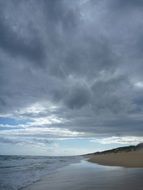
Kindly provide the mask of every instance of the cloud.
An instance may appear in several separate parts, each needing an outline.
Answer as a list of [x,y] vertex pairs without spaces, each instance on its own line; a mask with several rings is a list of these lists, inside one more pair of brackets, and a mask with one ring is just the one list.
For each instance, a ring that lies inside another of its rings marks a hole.
[[100,142],[102,144],[115,144],[128,145],[132,145],[130,144],[135,145],[141,143],[142,143],[142,137],[134,136],[123,136],[125,137],[111,136],[113,137],[108,137],[100,139],[90,140],[92,142],[96,142],[94,143]]
[[[87,136],[99,134],[114,135],[118,134],[125,135],[143,135],[142,126],[142,98],[143,92],[141,87],[143,79],[142,74],[142,25],[143,27],[142,18],[143,14],[141,10],[142,5],[141,1],[101,1],[67,1],[63,0],[35,1],[0,1],[0,91],[0,116],[5,117],[8,115],[12,118],[28,119],[33,121],[28,125],[24,124],[25,130],[21,127],[21,133],[35,134],[36,129],[39,136],[44,134],[48,136],[55,134],[61,136],[74,136],[74,131],[77,136],[85,132]],[[13,129],[14,134],[16,129]]]
[[17,129],[13,128],[9,129],[6,128],[0,131],[0,136],[7,136],[11,137],[9,136],[18,137],[46,137],[50,138],[51,137],[73,137],[84,136],[84,132],[72,131],[68,129],[64,128],[60,129],[62,128],[54,127],[56,128],[52,127],[44,127],[38,126],[40,127],[34,126],[30,126],[28,127],[15,128]]
[[1,137],[0,138],[0,143],[5,143],[16,144],[22,141],[18,139],[9,138]]
[[[9,0],[9,4],[8,5],[8,1],[4,6],[2,2],[1,10],[1,14],[2,13],[0,17],[0,34],[1,38],[0,43],[0,48],[2,49],[12,56],[16,57],[16,56],[20,57],[21,56],[24,58],[29,59],[32,61],[37,62],[41,61],[44,56],[44,53],[43,48],[41,43],[38,39],[38,36],[34,36],[29,40],[30,39],[25,39],[25,36],[24,31],[22,26],[20,32],[20,26],[23,22],[23,25],[25,21],[23,20],[21,24],[19,23],[20,19],[19,18],[15,19],[17,20],[13,19],[13,22],[10,23],[10,21],[12,21],[10,17],[14,17],[14,15],[12,15],[14,10],[19,14],[22,16],[22,15],[19,11],[18,13],[18,9],[15,9],[15,5],[14,1],[12,5]],[[27,22],[27,27],[29,27],[29,31],[26,32],[30,33],[34,32],[34,30],[30,24],[28,19]],[[9,9],[12,8],[12,9],[10,12]],[[21,17],[24,19],[27,19],[25,18]],[[19,4],[16,5],[19,6]],[[21,33],[22,35],[19,34]]]
[[128,0],[126,1],[122,0],[112,1],[114,0],[110,1],[112,2],[112,6],[113,4],[116,8],[121,9],[122,7],[122,9],[126,8],[127,9],[139,7],[137,8],[143,8],[142,5],[143,7],[143,2],[140,0],[135,0],[137,1],[132,0]]
[[24,145],[28,146],[27,145],[38,147],[38,146],[42,148],[43,147],[49,146],[48,147],[47,149],[53,144],[55,143],[51,140],[44,138],[35,138],[37,137],[33,138],[25,137],[20,138],[16,137],[1,137],[0,135],[0,143],[5,144],[11,144],[15,146],[15,145],[19,145],[26,146]]
[[89,91],[88,87],[81,86],[75,85],[77,86],[73,87],[73,89],[71,88],[69,93],[67,97],[66,103],[68,107],[72,109],[76,108],[77,109],[82,107],[89,103],[90,99],[90,89]]

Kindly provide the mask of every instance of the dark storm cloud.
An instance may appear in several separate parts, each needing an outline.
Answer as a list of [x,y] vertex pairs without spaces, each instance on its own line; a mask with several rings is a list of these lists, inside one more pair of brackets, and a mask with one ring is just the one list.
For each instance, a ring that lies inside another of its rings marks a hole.
[[68,95],[67,100],[67,104],[69,108],[74,109],[74,108],[76,109],[80,108],[89,103],[90,99],[90,93],[88,89],[86,87],[82,86],[76,86],[75,88],[71,89]]
[[0,47],[5,50],[9,53],[14,56],[22,56],[35,61],[40,61],[44,55],[44,51],[43,53],[41,45],[36,39],[36,43],[35,44],[33,39],[33,43],[29,44],[26,44],[23,40],[19,39],[15,33],[8,27],[6,25],[2,20],[4,18],[1,18],[0,21]]
[[125,0],[127,1],[121,0],[115,0],[117,1],[112,1],[112,5],[113,5],[118,9],[122,9],[127,8],[128,9],[132,7],[133,8],[142,7],[143,5],[143,1],[141,0],[135,0],[137,1],[131,0]]
[[[0,111],[2,115],[6,114],[10,114],[15,117],[38,118],[49,116],[52,114],[59,118],[67,119],[67,122],[60,124],[53,123],[52,126],[82,131],[112,134],[113,133],[134,133],[138,134],[142,133],[141,128],[142,121],[138,118],[138,114],[142,114],[142,86],[143,82],[142,73],[142,33],[143,25],[142,21],[143,13],[139,10],[143,3],[140,1],[123,1],[119,0],[115,1],[111,0],[91,1],[51,0],[32,1],[7,1],[1,0],[0,25]],[[45,109],[33,112],[33,107],[30,112],[30,105],[35,105],[35,103],[42,105]],[[128,118],[131,114],[134,115],[133,119],[124,120],[124,118]],[[49,105],[49,102],[57,108],[52,109]],[[124,14],[121,13],[124,6]]]

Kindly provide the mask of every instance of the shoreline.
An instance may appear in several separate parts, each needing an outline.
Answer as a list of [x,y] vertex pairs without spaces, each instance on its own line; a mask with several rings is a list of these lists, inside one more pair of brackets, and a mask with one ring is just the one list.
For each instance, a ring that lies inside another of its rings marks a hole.
[[[115,190],[113,189],[122,190],[133,190],[135,189],[142,190],[142,187],[143,183],[142,178],[143,170],[141,170],[141,171],[137,169],[127,170],[128,173],[125,173],[125,170],[121,168],[117,167],[112,167],[102,166],[97,164],[93,164],[87,161],[83,160],[79,163],[77,163],[69,165],[59,169],[55,172],[49,175],[47,175],[37,182],[26,187],[21,189],[24,190],[68,190],[66,189],[73,190],[81,190],[79,189],[85,190],[89,189],[90,190],[98,189],[107,190]],[[136,176],[136,178],[133,177]]]

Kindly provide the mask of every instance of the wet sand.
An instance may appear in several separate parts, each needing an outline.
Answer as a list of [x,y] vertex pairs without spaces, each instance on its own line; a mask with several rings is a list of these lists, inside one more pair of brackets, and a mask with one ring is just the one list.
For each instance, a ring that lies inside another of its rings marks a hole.
[[102,164],[100,165],[116,166],[131,167],[138,168],[143,167],[143,151],[129,151],[131,152],[126,152],[110,153],[100,154],[94,155],[90,155],[89,158],[88,162],[89,161],[95,163]]
[[40,181],[30,186],[23,189],[24,190],[116,190],[142,190],[143,184],[143,169],[128,168],[103,166],[91,163],[86,161],[82,161],[81,163],[73,164],[57,170],[56,172],[45,177]]

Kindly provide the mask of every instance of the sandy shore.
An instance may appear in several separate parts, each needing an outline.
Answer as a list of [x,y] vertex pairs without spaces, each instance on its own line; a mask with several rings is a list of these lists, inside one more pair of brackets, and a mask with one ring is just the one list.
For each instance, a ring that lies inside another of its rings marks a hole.
[[51,174],[44,177],[44,178],[28,187],[26,187],[22,190],[96,190],[94,189],[101,190],[142,190],[143,184],[142,175],[143,177],[143,171],[142,169],[132,168],[133,169],[119,167],[103,166],[84,161],[80,162],[82,163],[73,164],[57,170],[57,171]]
[[143,167],[143,151],[131,151],[129,152],[125,152],[109,153],[100,154],[94,155],[94,154],[89,155],[89,157],[88,161],[90,162],[97,163],[102,165],[115,166],[132,167],[136,168]]

